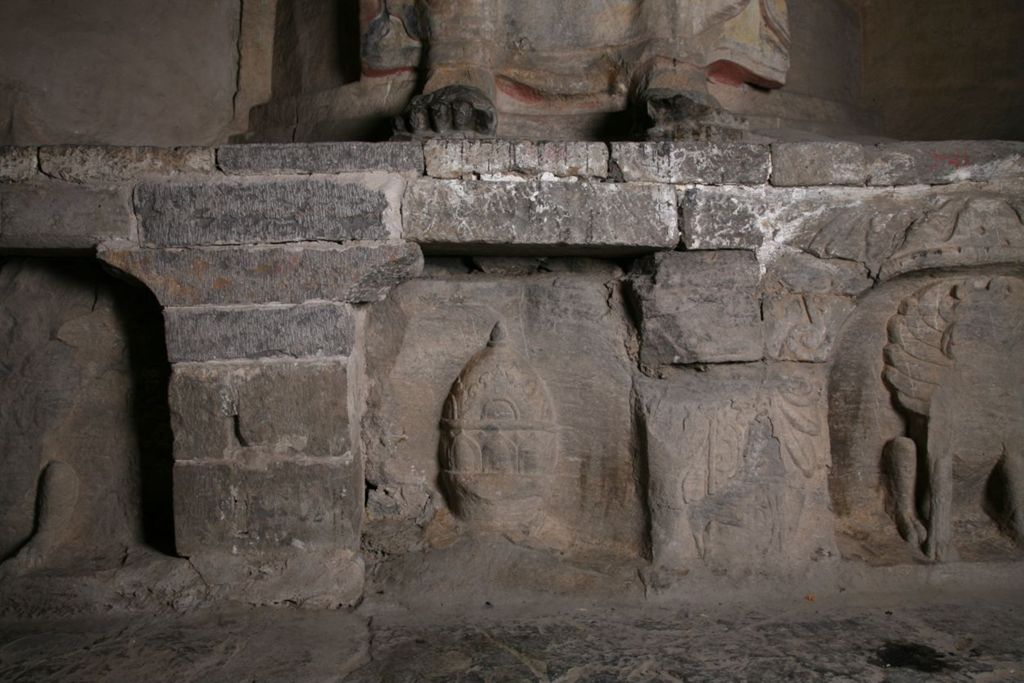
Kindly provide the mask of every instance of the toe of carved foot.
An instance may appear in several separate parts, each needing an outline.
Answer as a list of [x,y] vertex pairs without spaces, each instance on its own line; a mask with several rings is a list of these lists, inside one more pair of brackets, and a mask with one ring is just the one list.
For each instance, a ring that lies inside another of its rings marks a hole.
[[402,114],[396,117],[394,129],[397,138],[418,139],[438,137],[465,138],[485,138],[495,136],[497,115],[493,104],[480,89],[465,86],[449,86],[433,92],[416,96]]
[[730,141],[742,139],[744,133],[742,120],[724,111],[708,96],[703,93],[653,89],[646,92],[636,105],[634,118],[637,137],[648,140],[675,140]]

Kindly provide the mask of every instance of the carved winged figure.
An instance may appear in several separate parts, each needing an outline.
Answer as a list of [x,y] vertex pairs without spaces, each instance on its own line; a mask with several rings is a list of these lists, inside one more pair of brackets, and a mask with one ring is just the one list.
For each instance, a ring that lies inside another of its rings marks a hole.
[[[884,378],[907,422],[906,434],[888,442],[885,453],[898,530],[904,539],[937,562],[954,559],[952,532],[955,508],[962,508],[969,515],[984,511],[998,518],[1019,543],[1024,541],[1024,365],[1021,356],[1024,346],[1024,280],[1003,276],[987,278],[959,278],[928,285],[903,301],[888,325],[889,343],[884,350]],[[992,482],[997,483],[1006,502],[1001,505],[991,499]]]

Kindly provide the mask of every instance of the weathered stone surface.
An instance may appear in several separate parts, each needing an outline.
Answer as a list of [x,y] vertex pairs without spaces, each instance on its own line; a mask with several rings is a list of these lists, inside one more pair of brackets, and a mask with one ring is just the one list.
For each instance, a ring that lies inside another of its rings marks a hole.
[[1024,143],[1004,141],[944,141],[892,143],[869,146],[843,142],[776,143],[773,147],[772,184],[780,186],[821,185],[858,185],[881,186],[925,184],[939,185],[967,181],[978,182],[1024,178]]
[[762,280],[762,286],[766,293],[762,305],[762,316],[765,322],[767,357],[778,360],[822,362],[829,360],[833,343],[846,319],[855,307],[854,297],[870,288],[874,283],[864,266],[853,262],[834,259],[819,259],[804,252],[781,252],[772,259]]
[[96,187],[84,187],[61,183],[32,183],[0,186],[0,247],[16,248],[88,249],[105,240],[130,238],[133,228],[133,219],[127,192],[119,189]]
[[758,214],[756,207],[736,201],[736,196],[729,191],[717,192],[712,189],[703,188],[697,189],[680,190],[680,216],[681,244],[689,250],[738,249],[758,249],[763,243],[765,236],[757,227]]
[[267,358],[277,357],[346,356],[350,354],[355,340],[355,322],[352,308],[343,304],[304,304],[231,307],[164,308],[168,360],[172,362]]
[[236,97],[239,93],[239,31],[241,3],[186,0],[176,6],[115,0],[116,4],[74,4],[74,11],[24,0],[6,0],[0,7],[0,45],[5,46],[0,78],[0,142],[24,144],[197,145],[212,144],[230,134]]
[[677,252],[656,254],[644,260],[640,271],[631,276],[630,283],[640,322],[642,340],[640,358],[647,365],[705,363],[760,360],[763,356],[764,334],[760,309],[759,270],[755,254],[745,251]]
[[825,484],[828,461],[828,431],[824,373],[819,367],[788,365],[713,366],[704,371],[676,370],[662,380],[643,379],[638,382],[641,417],[646,436],[652,549],[655,566],[685,572],[701,562],[727,570],[756,568],[768,572],[836,555]]
[[406,243],[383,243],[371,245],[300,244],[272,246],[177,249],[123,249],[114,244],[99,251],[99,258],[145,282],[164,306],[225,305],[255,303],[299,303],[317,299],[346,302],[366,302],[380,300],[393,285],[419,274],[423,266],[422,255],[417,245]]
[[136,189],[135,206],[140,222],[140,235],[145,244],[160,246],[222,245],[273,242],[373,240],[397,237],[400,230],[399,205],[403,182],[395,175],[353,175],[341,177],[280,178],[255,180],[181,181],[142,184]]
[[[840,259],[864,265],[871,276],[888,279],[913,270],[1023,261],[1024,257],[1024,226],[1019,184],[993,184],[982,189],[973,184],[934,188],[869,189],[865,188],[697,188],[688,192],[684,206],[684,244],[688,247],[719,248],[749,245],[762,235],[761,257],[768,266],[783,246],[800,250],[824,259]],[[693,236],[727,234],[729,240],[700,240]]]
[[[136,343],[158,345],[160,339],[140,336],[146,323],[159,324],[159,313],[128,308],[138,303],[91,264],[10,258],[0,265],[0,421],[0,562],[0,572],[16,574],[38,570],[81,571],[83,564],[98,570],[122,566],[128,548],[140,547],[143,537],[141,491],[148,492],[148,505],[164,505],[157,486],[147,477],[151,463],[169,455],[170,438],[164,413],[162,425],[154,419],[152,401],[158,405],[165,388],[159,370],[133,379],[132,362],[156,364],[151,349]],[[159,527],[158,515],[150,511],[148,533]]]
[[1024,399],[1020,366],[1021,338],[1018,327],[1024,304],[1024,281],[1016,268],[1003,276],[991,270],[919,273],[887,282],[862,299],[837,342],[830,381],[830,426],[834,464],[830,486],[842,536],[844,556],[862,558],[872,564],[914,564],[923,561],[987,561],[1021,557],[1022,500],[1021,455],[1016,445],[1024,438]]
[[411,183],[405,197],[403,237],[419,243],[426,249],[455,252],[480,251],[501,247],[508,251],[554,253],[568,251],[575,253],[625,254],[675,247],[678,242],[677,215],[674,189],[665,186],[612,184],[584,182],[521,182],[447,181],[428,179]]
[[175,461],[212,461],[227,459],[248,462],[290,454],[322,459],[337,458],[351,465],[354,459],[350,451],[346,363],[339,360],[318,360],[228,364],[179,364],[174,367],[169,392],[173,428],[176,434],[174,450]]
[[175,467],[175,522],[177,551],[184,556],[201,555],[210,552],[228,553],[306,547],[357,548],[362,508],[362,488],[361,467],[352,463],[276,461],[257,467],[241,463],[213,462],[176,462]]
[[715,185],[726,184],[759,184],[767,182],[770,168],[770,149],[769,145],[736,143],[658,142],[618,142],[611,144],[612,160],[626,181],[659,182],[680,184],[687,183]]
[[[559,273],[514,277],[479,275],[416,280],[405,283],[368,313],[366,366],[368,406],[363,420],[362,441],[367,459],[368,511],[377,545],[399,554],[424,546],[439,530],[456,538],[483,530],[499,530],[518,544],[559,549],[573,556],[636,557],[643,537],[642,507],[635,483],[630,412],[631,363],[625,352],[630,334],[625,308],[611,275]],[[476,468],[473,445],[451,436],[458,423],[466,436],[480,442],[481,468]],[[507,335],[500,350],[487,344],[498,320]],[[481,433],[478,428],[492,417],[502,424]],[[484,512],[505,510],[495,519]],[[523,475],[510,475],[518,463]],[[453,528],[454,519],[466,528]]]
[[37,149],[33,147],[15,146],[0,146],[0,183],[29,180],[36,174],[37,164]]
[[217,166],[227,174],[321,174],[377,172],[394,173],[422,173],[424,165],[422,148],[419,143],[401,142],[347,142],[343,143],[289,144],[250,144],[222,146],[217,149]]
[[150,147],[71,146],[43,147],[39,149],[39,165],[42,172],[49,176],[72,182],[115,181],[126,181],[148,175],[172,176],[181,174],[210,173],[215,170],[213,149],[209,148],[191,147],[162,148]]
[[500,177],[511,175],[538,176],[547,174],[557,177],[590,177],[603,178],[607,176],[609,155],[607,145],[596,142],[530,142],[499,140],[478,141],[472,140],[430,140],[423,145],[427,176],[445,179],[470,179],[489,176]]

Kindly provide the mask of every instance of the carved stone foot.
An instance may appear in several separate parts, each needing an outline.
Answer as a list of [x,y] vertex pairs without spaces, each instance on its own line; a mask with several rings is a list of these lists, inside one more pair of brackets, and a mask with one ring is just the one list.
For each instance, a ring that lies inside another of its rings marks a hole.
[[48,562],[64,541],[70,530],[79,494],[80,482],[77,474],[71,465],[58,461],[51,461],[42,472],[39,489],[38,514],[35,533],[27,543],[11,558],[0,564],[0,576],[18,575],[37,568]]
[[634,113],[635,135],[642,139],[660,141],[682,140],[723,141],[739,140],[744,136],[743,121],[739,118],[721,110],[709,96],[696,92],[685,92],[663,89],[650,89],[638,100]]
[[490,99],[479,89],[466,86],[447,86],[436,91],[414,97],[405,111],[395,119],[395,139],[418,139],[436,137],[467,138],[485,138],[494,136],[496,129],[496,110]]

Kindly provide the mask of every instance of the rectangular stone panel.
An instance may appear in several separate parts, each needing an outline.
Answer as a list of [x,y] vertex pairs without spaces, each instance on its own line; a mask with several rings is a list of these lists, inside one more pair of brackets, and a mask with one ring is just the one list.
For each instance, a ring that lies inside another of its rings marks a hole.
[[389,239],[398,235],[400,222],[399,203],[403,183],[399,177],[383,175],[354,175],[343,177],[319,177],[153,182],[142,183],[136,190],[135,209],[139,219],[141,240],[144,244],[158,246],[224,245],[310,241],[336,241]]
[[345,142],[341,143],[283,144],[250,144],[221,146],[217,150],[217,164],[224,173],[244,175],[275,174],[319,174],[384,172],[389,173],[422,172],[424,166],[422,146],[418,143],[410,142]]
[[763,356],[764,334],[760,311],[759,269],[755,254],[747,251],[721,251],[717,252],[673,252],[656,254],[644,260],[641,271],[631,276],[632,293],[640,315],[641,345],[640,358],[647,365],[710,363],[760,360]]
[[636,384],[639,423],[643,431],[654,565],[678,571],[704,564],[726,571],[755,569],[762,572],[778,571],[836,556],[827,484],[829,442],[824,367],[797,363],[757,364],[716,365],[700,370],[678,369],[666,371],[659,379],[641,378]]
[[111,181],[126,181],[148,175],[167,176],[185,174],[200,174],[211,173],[215,170],[213,149],[197,147],[181,147],[173,148],[151,147],[72,146],[40,147],[39,162],[41,171],[46,175],[74,182]]
[[606,144],[595,142],[541,142],[494,140],[483,141],[471,140],[432,140],[423,144],[427,175],[437,178],[448,179],[514,175],[535,176],[546,174],[557,177],[590,177],[603,178],[607,176],[609,152]]
[[325,300],[356,303],[380,300],[394,284],[418,275],[424,266],[418,245],[407,243],[387,243],[356,245],[334,245],[318,243],[249,247],[219,247],[184,249],[121,249],[114,247],[101,250],[98,256],[108,263],[136,277],[148,286],[163,306],[225,305],[271,303],[300,303],[311,300]]
[[22,181],[31,179],[36,173],[37,163],[37,149],[33,147],[13,146],[0,146],[0,183]]
[[342,359],[232,363],[188,363],[174,365],[169,391],[172,425],[175,434],[174,455],[176,461],[212,461],[226,459],[249,462],[285,456],[303,456],[309,458],[352,458],[348,410],[347,364]]
[[412,183],[405,196],[403,236],[432,251],[455,253],[499,251],[526,253],[559,253],[616,255],[676,247],[679,238],[674,188],[659,185],[576,182],[498,182],[425,179]]
[[275,357],[346,356],[350,354],[355,340],[355,323],[353,311],[347,304],[319,304],[211,307],[165,308],[164,313],[168,359],[172,362],[266,358]]
[[214,551],[232,552],[294,547],[305,548],[314,547],[357,548],[362,511],[363,485],[361,467],[353,462],[324,462],[312,463],[285,460],[256,467],[239,463],[177,462],[174,469],[174,505],[176,548],[179,554],[186,556]]
[[0,248],[88,249],[108,239],[127,239],[132,235],[133,219],[127,192],[121,189],[98,187],[85,187],[72,184],[55,182],[0,185]]
[[716,185],[723,184],[759,184],[767,182],[770,169],[770,149],[769,145],[739,143],[672,142],[611,142],[611,159],[626,181],[659,182],[681,184],[687,183]]
[[842,185],[889,186],[923,184],[947,184],[966,181],[983,182],[995,180],[1024,178],[1024,142],[1000,141],[941,141],[937,142],[907,142],[867,145],[845,142],[822,142],[778,143],[772,146],[773,161],[772,184],[779,186]]

